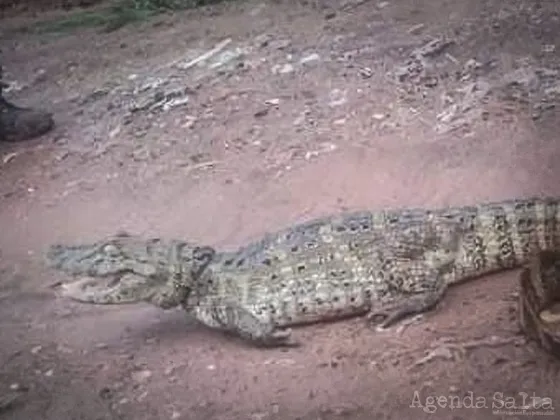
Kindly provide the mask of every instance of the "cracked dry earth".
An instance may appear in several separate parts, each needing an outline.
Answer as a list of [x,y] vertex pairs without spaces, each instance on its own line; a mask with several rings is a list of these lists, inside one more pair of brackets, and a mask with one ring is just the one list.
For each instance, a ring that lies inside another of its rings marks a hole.
[[[58,127],[45,137],[24,144],[0,144],[0,248],[1,256],[0,419],[274,419],[521,418],[522,393],[553,400],[552,418],[560,413],[560,365],[520,335],[515,307],[517,272],[491,276],[454,288],[437,310],[416,321],[382,333],[368,329],[360,319],[299,328],[294,332],[306,345],[292,350],[260,350],[197,325],[178,310],[165,312],[146,305],[96,307],[58,299],[51,285],[68,279],[44,268],[42,254],[50,243],[93,241],[122,229],[145,235],[186,238],[229,249],[269,232],[309,218],[349,209],[460,204],[540,194],[560,195],[560,123],[555,106],[559,93],[559,9],[558,2],[429,0],[301,3],[279,1],[234,3],[160,17],[110,33],[83,29],[72,35],[40,35],[15,30],[62,13],[55,11],[4,18],[1,39],[10,99],[21,104],[46,107],[54,112]],[[215,48],[207,60],[190,61]],[[436,405],[428,397],[441,397]]]

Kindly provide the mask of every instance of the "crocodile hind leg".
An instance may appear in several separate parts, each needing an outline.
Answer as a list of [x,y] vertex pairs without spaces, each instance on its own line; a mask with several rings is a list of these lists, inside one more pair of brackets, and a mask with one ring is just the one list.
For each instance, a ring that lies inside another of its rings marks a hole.
[[378,327],[384,329],[396,324],[406,318],[430,311],[442,300],[448,288],[448,275],[452,275],[459,242],[455,237],[456,232],[452,228],[449,239],[443,242],[436,240],[434,245],[416,255],[404,255],[403,251],[410,251],[408,242],[404,247],[397,248],[394,262],[399,262],[389,268],[389,274],[386,282],[375,295],[377,296],[372,300],[367,319],[370,323],[374,323],[380,316],[383,320]]
[[[443,298],[447,289],[447,285],[441,279],[435,286],[429,290],[411,294],[412,293],[403,294],[388,303],[380,305],[373,305],[367,316],[367,320],[373,324],[377,324],[379,328],[384,329],[391,327],[409,317],[427,312],[435,308],[436,306]],[[379,317],[383,320],[379,323],[378,321]]]
[[250,311],[235,304],[222,304],[220,305],[198,305],[185,309],[199,321],[210,328],[224,330],[240,337],[259,347],[297,347],[301,344],[292,340],[292,333],[291,329],[279,329],[272,324],[260,319]]

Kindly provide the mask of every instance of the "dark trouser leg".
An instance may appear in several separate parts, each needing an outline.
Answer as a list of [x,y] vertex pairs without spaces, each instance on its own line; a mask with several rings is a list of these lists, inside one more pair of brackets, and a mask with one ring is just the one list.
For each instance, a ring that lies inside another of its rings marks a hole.
[[4,98],[2,91],[6,86],[2,80],[2,68],[0,65],[0,141],[13,142],[18,142],[33,139],[46,133],[52,129],[54,125],[54,121],[50,113],[43,111],[26,108],[22,108],[12,104]]

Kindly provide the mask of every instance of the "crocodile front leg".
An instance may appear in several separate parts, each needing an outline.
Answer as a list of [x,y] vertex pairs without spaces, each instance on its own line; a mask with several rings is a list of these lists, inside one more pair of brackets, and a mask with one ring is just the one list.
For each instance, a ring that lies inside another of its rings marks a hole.
[[259,347],[299,347],[300,343],[293,341],[291,329],[279,329],[272,324],[260,319],[248,310],[236,304],[227,303],[213,304],[215,303],[205,304],[202,302],[193,306],[185,305],[183,306],[186,311],[193,316],[200,322],[209,327],[215,329],[224,330],[240,337]]

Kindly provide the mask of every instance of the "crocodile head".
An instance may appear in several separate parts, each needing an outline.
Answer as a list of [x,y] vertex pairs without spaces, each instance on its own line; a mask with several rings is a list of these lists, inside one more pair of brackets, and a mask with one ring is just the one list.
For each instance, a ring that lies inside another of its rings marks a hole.
[[95,243],[83,245],[52,245],[46,255],[47,262],[50,266],[81,279],[62,285],[62,296],[82,302],[98,304],[118,304],[147,302],[166,309],[180,305],[189,295],[193,281],[213,258],[215,251],[209,247],[201,247],[187,242],[175,240],[167,241],[160,239],[147,239],[122,233]]

